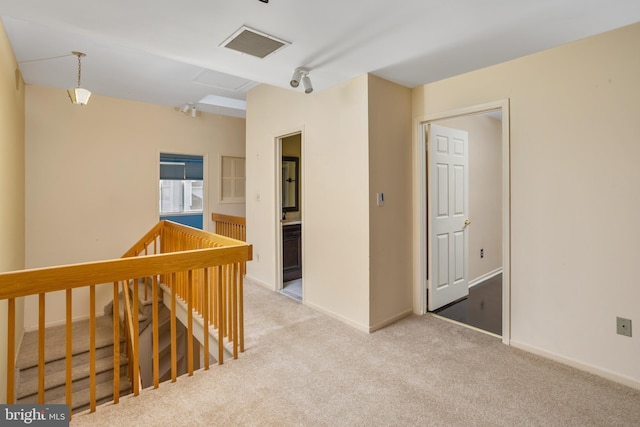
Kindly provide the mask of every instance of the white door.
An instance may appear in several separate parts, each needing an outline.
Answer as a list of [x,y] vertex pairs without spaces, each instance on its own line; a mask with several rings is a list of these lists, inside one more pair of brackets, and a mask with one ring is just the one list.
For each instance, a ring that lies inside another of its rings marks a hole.
[[428,144],[428,198],[430,254],[429,273],[428,304],[429,311],[433,311],[456,300],[468,295],[469,254],[468,241],[469,214],[468,209],[468,132],[431,124],[429,125]]

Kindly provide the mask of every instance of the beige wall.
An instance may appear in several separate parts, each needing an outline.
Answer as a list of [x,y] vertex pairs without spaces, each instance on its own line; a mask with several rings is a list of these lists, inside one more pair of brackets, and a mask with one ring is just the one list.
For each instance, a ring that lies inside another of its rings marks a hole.
[[[208,182],[206,210],[244,216],[244,204],[218,204],[220,155],[244,157],[245,120],[209,114],[192,118],[172,108],[106,97],[94,93],[88,106],[71,105],[65,90],[28,85],[26,93],[26,260],[28,268],[90,261],[118,257],[158,221],[158,176],[159,152],[205,155],[205,178]],[[47,322],[54,323],[64,318],[62,295],[48,297]],[[87,316],[86,292],[79,290],[74,293],[74,317]],[[104,304],[112,298],[108,286],[98,292],[97,312],[101,312]],[[34,326],[34,303],[27,301],[27,327]],[[205,216],[205,228],[211,226],[210,214]]]
[[368,212],[369,205],[368,170],[367,75],[312,95],[263,85],[250,91],[247,97],[247,240],[254,245],[254,260],[247,265],[248,277],[272,289],[277,289],[276,254],[277,246],[276,233],[279,233],[279,209],[276,205],[277,156],[276,139],[281,136],[302,131],[303,187],[302,193],[304,302],[361,329],[367,329],[369,322],[369,235]]
[[[501,121],[486,114],[474,114],[438,121],[437,124],[469,132],[469,212],[471,223],[469,227],[469,278],[471,283],[484,278],[502,268],[502,157],[501,148],[502,142]],[[480,249],[484,249],[484,258],[480,257]]]
[[[412,234],[411,215],[412,193],[411,168],[411,90],[373,76],[369,76],[369,183],[370,297],[370,329],[377,329],[404,315],[412,312],[412,290],[411,286],[412,264]],[[377,193],[384,193],[384,206],[377,207]]]
[[[3,26],[0,21],[0,219],[0,272],[24,269],[25,259],[24,156],[24,108],[25,96],[24,85],[14,55]],[[6,396],[7,330],[6,326],[7,312],[7,301],[0,301],[0,372],[0,402],[6,403]],[[23,311],[24,303],[21,298],[16,304],[16,339],[19,344],[23,329]]]
[[416,119],[429,114],[510,98],[511,152],[511,343],[640,387],[640,335],[629,338],[616,334],[616,315],[640,321],[640,286],[637,281],[638,242],[640,238],[640,223],[629,217],[640,209],[639,181],[640,136],[640,56],[638,52],[639,24],[547,51],[417,88],[413,92],[413,114]]
[[[374,77],[366,75],[310,96],[289,90],[261,86],[249,92],[247,124],[247,225],[248,241],[254,244],[254,261],[248,265],[248,277],[275,290],[277,286],[276,256],[278,224],[276,204],[276,140],[280,136],[302,130],[303,282],[304,302],[361,330],[371,331],[411,312],[411,164],[411,90]],[[384,192],[387,198],[384,207],[376,208],[376,192]]]

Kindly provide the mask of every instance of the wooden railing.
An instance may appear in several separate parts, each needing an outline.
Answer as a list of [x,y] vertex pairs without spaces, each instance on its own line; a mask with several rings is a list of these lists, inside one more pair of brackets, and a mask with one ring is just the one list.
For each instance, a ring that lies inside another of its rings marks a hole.
[[[232,344],[234,357],[244,350],[241,265],[252,258],[252,247],[243,242],[162,220],[119,259],[4,273],[0,273],[0,300],[8,300],[7,334],[7,404],[15,403],[16,298],[39,295],[38,360],[38,403],[44,404],[45,314],[47,294],[58,291],[66,291],[66,403],[72,406],[72,334],[73,289],[89,288],[90,360],[90,411],[96,410],[96,326],[96,285],[113,283],[114,386],[113,391],[113,403],[119,402],[120,356],[121,358],[118,292],[124,290],[126,319],[124,327],[130,378],[134,395],[139,394],[140,386],[138,363],[138,286],[129,287],[131,283],[138,283],[140,277],[149,281],[152,293],[153,387],[159,387],[158,345],[159,337],[158,328],[159,296],[161,281],[170,289],[171,299],[163,303],[171,308],[171,380],[176,381],[176,323],[175,306],[178,299],[184,300],[192,312],[200,313],[205,320],[205,328],[211,326],[218,329],[218,363],[223,363],[224,336]],[[191,319],[187,324],[189,344],[189,375],[193,374],[193,353]],[[205,370],[209,365],[209,335],[205,333]],[[130,289],[134,295],[129,298]]]
[[[216,213],[212,213],[212,221],[214,221],[216,234],[228,237],[234,239],[246,242],[246,218],[244,217],[233,216]],[[241,271],[242,276],[246,271],[246,263],[242,263]]]
[[243,217],[232,216],[216,213],[212,213],[212,219],[215,224],[215,230],[216,234],[225,236],[242,241],[246,241],[246,219]]

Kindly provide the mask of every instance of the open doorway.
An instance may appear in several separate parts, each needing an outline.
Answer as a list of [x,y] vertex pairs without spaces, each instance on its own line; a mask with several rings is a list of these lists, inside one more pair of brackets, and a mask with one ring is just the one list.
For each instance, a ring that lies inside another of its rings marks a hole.
[[[510,220],[509,199],[509,141],[508,100],[429,116],[421,120],[418,158],[420,213],[420,293],[423,299],[422,312],[430,311],[501,337],[504,343],[508,343],[510,335],[510,285],[509,268],[510,264],[509,227]],[[433,143],[438,143],[441,149],[447,147],[446,140],[430,134],[441,127],[448,131],[462,132],[452,134],[451,138],[456,139],[455,148],[464,147],[461,142],[468,134],[468,163],[463,168],[458,164],[433,163],[439,147],[433,148]],[[462,180],[466,169],[468,173],[468,186],[456,184],[456,188],[468,191],[468,200],[453,191],[451,204],[447,203],[442,191],[454,182],[438,183],[439,179],[447,176],[446,169],[457,171],[448,176]],[[432,299],[436,290],[445,289],[455,282],[464,283],[462,296],[452,293],[445,298]],[[443,234],[437,222],[443,213],[455,211],[460,215],[446,219],[454,224],[449,234]],[[481,319],[482,315],[493,315],[493,319]],[[454,253],[453,259],[447,258],[446,253]],[[438,199],[444,202],[443,207],[438,205]],[[434,175],[434,170],[442,176]]]
[[279,174],[278,197],[279,237],[280,247],[278,260],[279,282],[279,288],[281,293],[298,301],[302,302],[303,298],[303,260],[302,185],[302,134],[298,132],[278,138],[278,168]]
[[[453,188],[463,188],[466,197],[459,199],[464,202],[460,211],[464,212],[460,229],[465,238],[456,240],[462,243],[461,254],[463,258],[460,263],[464,268],[459,276],[462,288],[459,294],[440,301],[437,305],[430,301],[429,310],[438,315],[482,330],[500,336],[502,335],[502,224],[501,210],[502,204],[502,134],[501,111],[496,110],[487,112],[434,121],[430,123],[430,127],[440,129],[440,134],[452,133],[463,136],[459,138],[464,149],[467,183]],[[428,173],[428,190],[437,194],[437,185],[429,180],[434,174]],[[430,281],[435,289],[443,282],[439,280]],[[436,259],[434,276],[437,272],[439,263]],[[455,276],[439,272],[440,277]],[[435,215],[436,221],[442,220],[441,215]],[[427,168],[430,169],[433,162],[427,161]],[[433,256],[439,256],[437,247]],[[437,196],[432,204],[437,205]],[[442,233],[433,228],[435,234]],[[428,295],[438,293],[436,289]]]

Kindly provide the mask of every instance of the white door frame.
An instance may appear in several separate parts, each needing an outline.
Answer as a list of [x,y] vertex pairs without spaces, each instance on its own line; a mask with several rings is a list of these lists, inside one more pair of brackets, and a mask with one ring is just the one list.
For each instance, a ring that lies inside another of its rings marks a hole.
[[426,302],[428,281],[426,278],[428,264],[427,260],[428,248],[427,232],[428,226],[426,171],[427,173],[426,152],[426,139],[428,123],[451,118],[501,109],[502,118],[502,248],[503,277],[502,282],[502,341],[505,345],[510,343],[511,306],[510,289],[510,258],[511,253],[510,238],[510,137],[509,98],[497,101],[428,115],[414,119],[414,136],[413,140],[414,162],[413,186],[414,190],[414,204],[413,208],[414,230],[418,231],[414,236],[414,313],[419,314],[424,314],[428,311]]

